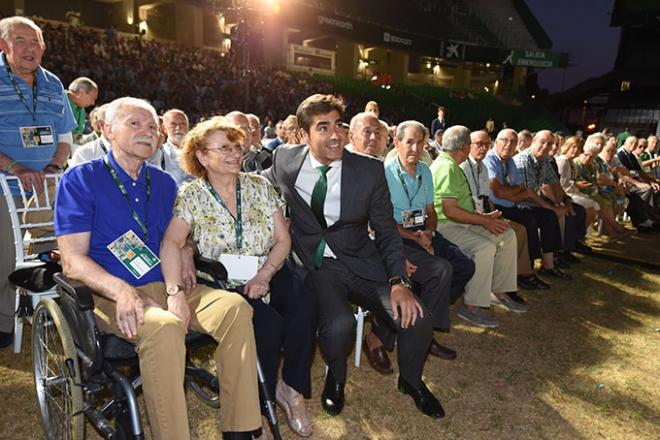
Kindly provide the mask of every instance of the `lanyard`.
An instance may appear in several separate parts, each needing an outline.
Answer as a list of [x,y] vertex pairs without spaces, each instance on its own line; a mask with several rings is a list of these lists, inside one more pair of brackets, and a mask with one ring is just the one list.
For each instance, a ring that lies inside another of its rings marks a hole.
[[104,163],[111,175],[117,187],[126,199],[131,209],[131,216],[140,227],[144,236],[144,242],[147,243],[148,239],[148,216],[149,204],[151,193],[151,180],[149,167],[146,170],[146,204],[145,213],[146,217],[144,222],[140,218],[136,211],[132,202],[124,185],[119,178],[118,174],[115,169],[111,166],[107,154],[104,158]]
[[17,94],[21,102],[29,113],[32,115],[33,122],[36,122],[37,96],[37,76],[35,73],[34,81],[32,87],[32,109],[31,111],[25,96],[16,81],[15,76],[11,70],[5,54],[3,52],[3,60],[5,63],[7,73],[15,91]]
[[408,199],[410,209],[412,209],[412,202],[419,192],[422,187],[422,176],[421,174],[417,177],[418,181],[418,185],[417,189],[411,198],[410,193],[401,170],[400,160],[397,157],[397,166],[396,168],[399,179],[403,187],[405,193]]
[[99,139],[99,144],[102,149],[105,155],[106,154],[108,153],[108,150],[106,146],[105,145],[104,141],[100,138]]
[[230,210],[211,184],[207,178],[205,181],[208,188],[211,193],[218,202],[235,220],[235,225],[236,245],[240,253],[242,247],[243,239],[242,211],[241,200],[241,191],[240,178],[237,178],[236,187],[236,199],[237,211],[236,218],[233,217]]

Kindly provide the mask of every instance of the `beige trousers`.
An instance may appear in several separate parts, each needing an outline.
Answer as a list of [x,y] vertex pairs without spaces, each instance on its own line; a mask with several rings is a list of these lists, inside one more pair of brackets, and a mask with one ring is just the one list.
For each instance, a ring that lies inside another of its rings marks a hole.
[[[221,404],[220,414],[222,431],[250,431],[258,429],[261,425],[255,345],[252,321],[252,307],[238,294],[198,285],[187,297],[192,313],[190,329],[210,335],[219,343],[214,355],[219,377]],[[189,440],[190,434],[184,390],[185,356],[185,333],[182,321],[172,313],[166,310],[167,298],[163,282],[147,284],[138,288],[141,294],[154,300],[160,307],[146,306],[144,313],[144,324],[140,327],[137,338],[132,339],[138,353],[146,405],[153,439]],[[95,295],[97,322],[100,329],[125,338],[120,332],[115,319],[115,301]]]
[[508,229],[504,234],[496,236],[487,231],[484,227],[477,225],[469,225],[450,222],[438,224],[437,229],[444,237],[459,247],[463,252],[474,260],[476,268],[474,275],[465,287],[464,302],[469,306],[490,307],[490,292],[510,292],[517,291],[517,248],[516,235],[512,229]]

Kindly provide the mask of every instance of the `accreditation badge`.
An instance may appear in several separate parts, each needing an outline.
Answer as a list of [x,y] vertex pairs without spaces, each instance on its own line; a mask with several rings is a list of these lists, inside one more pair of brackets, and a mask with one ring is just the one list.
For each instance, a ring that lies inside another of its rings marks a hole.
[[259,267],[259,257],[255,256],[251,256],[231,254],[222,254],[218,260],[226,267],[228,274],[228,280],[248,281],[253,278],[257,274]]
[[52,128],[49,126],[32,126],[30,127],[20,127],[19,129],[24,149],[25,148],[32,148],[50,146],[54,144],[55,139]]
[[402,214],[402,225],[406,228],[415,228],[420,226],[424,226],[425,222],[425,217],[422,209],[417,209],[413,210],[403,210],[401,216]]
[[136,279],[140,279],[154,267],[160,263],[159,259],[133,231],[129,230],[107,246],[110,251],[122,264],[128,270],[134,275]]

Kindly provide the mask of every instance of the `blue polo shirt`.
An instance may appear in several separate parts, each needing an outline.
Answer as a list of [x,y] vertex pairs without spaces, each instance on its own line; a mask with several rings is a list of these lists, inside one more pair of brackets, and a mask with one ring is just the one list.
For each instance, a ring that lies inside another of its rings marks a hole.
[[[131,214],[131,207],[116,185],[102,157],[71,168],[64,173],[57,190],[54,223],[56,236],[85,232],[91,232],[89,256],[107,271],[134,286],[138,286],[163,280],[159,264],[139,279],[126,269],[116,257],[108,250],[107,246],[129,230],[132,230],[144,241],[142,230]],[[161,241],[170,221],[176,194],[176,184],[171,176],[145,161],[136,182],[116,164],[111,152],[108,152],[109,161],[125,186],[134,207],[141,220],[148,226],[149,234],[147,245],[155,255],[159,255]],[[151,197],[147,207],[146,200],[146,191],[147,185],[146,168],[150,168],[151,182]]]
[[[33,88],[15,74],[14,79],[24,97],[27,108],[22,102],[13,85],[7,70],[4,53],[0,57],[0,151],[25,167],[41,171],[52,159],[58,143],[58,136],[69,133],[77,126],[64,89],[60,80],[54,75],[40,66],[36,73],[37,95],[36,114],[34,120],[32,115],[33,97]],[[25,148],[23,145],[20,127],[50,126],[54,137],[51,143],[41,146]]]
[[[498,180],[498,182],[506,186],[510,186],[522,184],[523,182],[518,170],[512,157],[507,159],[507,168],[505,173],[503,162],[494,149],[491,149],[486,155],[483,161],[488,173],[489,180]],[[515,202],[508,200],[499,198],[495,196],[491,189],[489,197],[493,204],[504,207],[515,207]]]
[[[417,163],[416,174],[414,178],[402,168],[398,157],[385,163],[385,175],[387,182],[393,207],[393,215],[395,220],[398,224],[402,224],[402,211],[421,209],[423,214],[426,212],[426,206],[434,203],[433,177],[428,166],[421,161]],[[408,194],[406,194],[401,178],[403,178],[408,190]]]

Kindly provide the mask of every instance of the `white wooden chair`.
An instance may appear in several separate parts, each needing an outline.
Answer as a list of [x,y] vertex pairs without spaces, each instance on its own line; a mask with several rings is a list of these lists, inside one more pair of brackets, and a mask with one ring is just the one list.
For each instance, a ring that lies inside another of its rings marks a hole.
[[354,314],[356,321],[357,325],[356,330],[355,353],[354,358],[354,364],[356,368],[360,367],[362,347],[363,342],[364,322],[365,317],[370,313],[368,310],[364,310],[359,305],[355,314]]
[[[15,270],[39,266],[43,263],[38,258],[39,249],[43,250],[56,248],[56,244],[53,226],[53,211],[55,190],[60,178],[59,174],[49,174],[44,177],[44,192],[37,197],[24,187],[16,176],[0,175],[0,183],[9,211],[12,227],[15,256]],[[22,296],[27,295],[34,309],[42,298],[51,298],[59,296],[55,288],[40,292],[33,292],[21,287],[16,287],[15,310],[18,310],[20,302]],[[13,350],[18,354],[21,350],[24,318],[31,322],[31,316],[21,316],[15,315]],[[18,188],[19,196],[12,196],[11,187]]]

